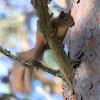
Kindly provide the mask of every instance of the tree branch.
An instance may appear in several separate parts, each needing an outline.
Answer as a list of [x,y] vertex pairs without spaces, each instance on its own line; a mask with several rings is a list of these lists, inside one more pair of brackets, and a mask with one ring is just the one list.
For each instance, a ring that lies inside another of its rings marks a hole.
[[51,36],[51,33],[53,33],[53,29],[50,22],[50,17],[48,11],[48,5],[47,7],[48,0],[31,0],[32,5],[34,6],[37,11],[37,15],[39,18],[40,27],[42,31],[43,35],[46,39],[51,49],[52,50],[56,60],[58,63],[60,67],[62,73],[63,73],[65,80],[70,88],[73,89],[73,87],[70,80],[69,76],[73,73],[73,69],[69,59],[66,54],[64,50],[60,48],[59,47],[60,42],[58,38],[57,37],[56,35],[54,38],[49,37]]
[[4,50],[0,45],[0,52],[7,56],[8,57],[14,60],[18,61],[31,67],[33,66],[37,68],[38,69],[40,69],[49,73],[55,76],[59,77],[63,79],[63,75],[61,74],[60,70],[56,70],[49,68],[38,62],[34,60],[31,61],[33,62],[27,61],[26,61],[17,56],[12,55],[9,50],[8,52],[6,49]]

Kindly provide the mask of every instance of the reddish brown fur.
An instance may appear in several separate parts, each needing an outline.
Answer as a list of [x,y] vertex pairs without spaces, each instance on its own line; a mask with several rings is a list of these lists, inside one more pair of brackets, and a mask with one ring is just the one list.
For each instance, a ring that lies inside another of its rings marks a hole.
[[[31,92],[32,86],[31,88],[32,84],[32,79],[33,67],[27,66],[19,63],[15,63],[14,67],[13,68],[13,74],[12,85],[14,90],[25,94],[29,94]],[[26,52],[22,52],[18,54],[19,56],[25,60],[32,60],[30,61],[34,60],[38,61],[42,60],[42,58],[43,54],[46,49],[49,49],[49,47],[44,37],[42,37],[40,32],[39,31],[38,29],[37,32],[36,39],[36,43],[35,47],[30,50]],[[63,34],[61,31],[62,36],[61,34],[61,37],[58,36],[61,41],[61,44],[63,44],[63,41],[67,32],[68,28],[74,25],[74,22],[71,16],[68,13],[67,15],[63,12],[61,12],[59,16],[57,18],[53,18],[51,21],[51,23],[54,29],[56,29],[56,30],[55,34],[58,35],[57,32],[58,34],[58,28],[62,28],[62,31],[64,26],[65,31],[64,29],[63,33],[64,32]],[[70,21],[65,23],[64,17],[65,18],[67,18],[68,16],[68,21]],[[66,30],[65,28],[66,26]],[[27,67],[24,67],[25,66]]]

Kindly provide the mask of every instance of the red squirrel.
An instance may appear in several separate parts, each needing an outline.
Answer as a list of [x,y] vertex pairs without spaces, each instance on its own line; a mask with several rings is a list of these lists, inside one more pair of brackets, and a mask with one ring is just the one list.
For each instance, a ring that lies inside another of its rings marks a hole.
[[[28,66],[17,62],[17,63],[14,64],[12,76],[12,86],[14,90],[15,91],[20,92],[26,94],[27,94],[31,93],[32,85],[32,79],[33,67]],[[58,17],[54,18],[51,19],[51,24],[53,27],[54,31],[55,32],[51,34],[51,38],[53,35],[57,35],[61,42],[62,45],[63,43],[63,41],[67,33],[68,28],[73,26],[74,25],[74,21],[71,15],[69,14],[71,13],[64,13],[62,10],[60,14]],[[32,60],[32,59],[37,61],[41,61],[43,56],[44,51],[48,49],[50,49],[48,44],[45,39],[42,35],[41,30],[40,32],[38,27],[36,37],[36,42],[35,47],[30,50],[26,52],[24,52],[18,53],[18,56],[25,60]],[[22,66],[26,66],[27,67],[22,67]]]

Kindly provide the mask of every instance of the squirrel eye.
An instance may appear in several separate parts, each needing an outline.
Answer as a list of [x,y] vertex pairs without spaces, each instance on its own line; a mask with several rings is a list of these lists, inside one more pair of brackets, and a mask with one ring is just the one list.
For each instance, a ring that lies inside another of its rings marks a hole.
[[67,17],[66,19],[65,17],[65,21],[68,21]]

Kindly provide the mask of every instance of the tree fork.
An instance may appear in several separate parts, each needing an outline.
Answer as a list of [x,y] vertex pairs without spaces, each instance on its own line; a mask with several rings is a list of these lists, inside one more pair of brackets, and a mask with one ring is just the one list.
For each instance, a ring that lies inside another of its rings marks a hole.
[[62,73],[64,76],[64,78],[68,85],[70,89],[74,89],[73,88],[72,84],[70,80],[70,75],[74,74],[73,73],[73,69],[69,59],[65,52],[62,48],[59,48],[60,41],[59,40],[56,35],[54,38],[51,38],[51,33],[53,33],[53,29],[50,22],[50,17],[48,11],[48,4],[47,6],[48,1],[46,0],[31,0],[32,5],[34,6],[37,12],[37,16],[39,17],[40,28],[41,26],[43,36],[45,37],[55,57],[55,58],[59,65]]

